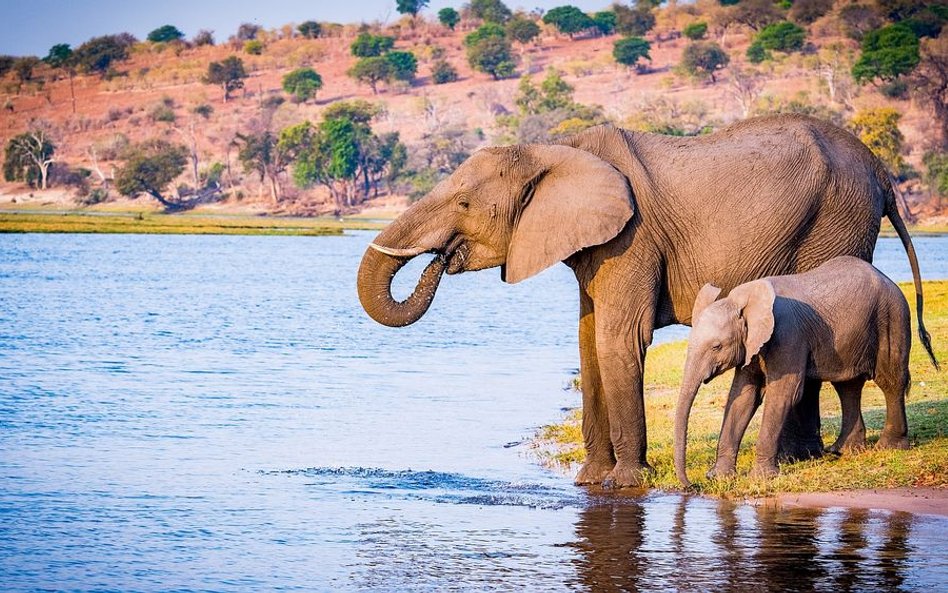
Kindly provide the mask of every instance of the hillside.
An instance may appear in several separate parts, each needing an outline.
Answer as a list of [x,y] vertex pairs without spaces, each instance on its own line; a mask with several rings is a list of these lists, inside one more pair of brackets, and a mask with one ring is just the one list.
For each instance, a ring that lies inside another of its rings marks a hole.
[[[458,148],[469,153],[479,145],[508,140],[497,116],[515,112],[520,74],[531,74],[537,84],[551,67],[574,89],[572,99],[582,105],[600,105],[606,120],[632,128],[657,129],[656,122],[674,122],[687,133],[724,125],[746,115],[735,89],[735,71],[748,71],[744,54],[754,32],[745,26],[711,27],[708,35],[728,52],[732,63],[716,74],[716,82],[693,79],[674,71],[689,41],[678,33],[683,25],[701,19],[696,8],[658,9],[658,25],[645,36],[651,44],[649,70],[639,74],[616,63],[611,50],[619,35],[567,37],[546,24],[534,43],[513,45],[518,61],[515,77],[497,80],[468,66],[463,39],[478,23],[464,20],[455,32],[423,18],[412,29],[405,20],[391,27],[372,26],[370,30],[398,37],[394,48],[413,52],[418,59],[418,74],[413,83],[382,84],[378,95],[346,74],[356,61],[349,49],[360,29],[357,25],[335,26],[318,39],[302,39],[291,25],[257,34],[263,45],[262,55],[251,55],[232,42],[200,47],[139,42],[132,47],[129,59],[115,65],[122,75],[109,79],[81,73],[72,80],[76,110],[73,114],[70,79],[44,65],[37,69],[34,82],[19,85],[9,73],[0,87],[0,140],[3,144],[39,120],[54,130],[57,162],[90,171],[89,184],[96,188],[122,164],[121,145],[156,138],[187,145],[193,139],[202,172],[216,162],[224,168],[222,199],[204,209],[315,215],[333,210],[325,187],[299,188],[282,172],[283,196],[275,203],[258,176],[245,173],[238,162],[235,138],[256,130],[279,130],[304,121],[319,122],[326,108],[343,100],[364,99],[385,107],[371,124],[375,133],[398,132],[407,149],[410,170],[427,145],[451,129],[467,135]],[[746,111],[751,114],[810,106],[818,115],[836,115],[844,122],[860,110],[888,105],[902,114],[898,126],[904,136],[903,156],[919,172],[932,134],[931,115],[914,101],[887,99],[871,86],[859,87],[847,80],[847,96],[830,101],[825,78],[830,71],[845,78],[859,44],[841,34],[831,15],[808,26],[808,48],[802,52],[782,54],[755,68],[758,95]],[[60,185],[43,192],[10,182],[0,184],[0,206],[7,208],[54,206],[58,208],[75,207],[75,189]],[[238,55],[249,72],[243,86],[225,103],[219,86],[202,83],[210,62]],[[313,67],[324,82],[314,101],[295,103],[281,89],[282,76],[299,67]],[[388,183],[378,199],[356,205],[398,209],[406,203],[411,183]],[[431,78],[432,48],[443,47],[445,59],[458,70],[458,81],[435,85]],[[916,210],[937,215],[939,201],[916,179],[904,185]],[[131,204],[112,189],[108,200],[94,208],[159,208],[159,203],[143,194]],[[211,106],[207,119],[194,113],[195,106]],[[189,183],[190,177],[184,172],[176,183]]]

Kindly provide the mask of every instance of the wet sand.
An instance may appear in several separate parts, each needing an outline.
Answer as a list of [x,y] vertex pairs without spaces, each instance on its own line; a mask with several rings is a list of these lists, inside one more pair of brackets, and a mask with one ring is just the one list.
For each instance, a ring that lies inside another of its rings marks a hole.
[[755,506],[764,506],[768,505],[782,507],[859,508],[908,512],[918,514],[948,517],[948,490],[929,488],[896,488],[894,489],[874,489],[828,492],[798,493],[784,493],[773,497],[748,501]]

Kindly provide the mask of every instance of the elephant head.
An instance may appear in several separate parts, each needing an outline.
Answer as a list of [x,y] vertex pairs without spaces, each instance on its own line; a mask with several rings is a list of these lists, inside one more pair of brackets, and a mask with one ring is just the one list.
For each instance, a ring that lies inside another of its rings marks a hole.
[[774,327],[773,307],[775,299],[774,288],[769,281],[763,279],[741,285],[733,289],[725,299],[716,300],[722,290],[708,283],[699,291],[692,312],[692,327],[689,338],[683,379],[676,410],[674,462],[677,475],[684,486],[689,485],[685,470],[687,435],[690,411],[701,384],[706,383],[728,370],[740,366],[746,366],[770,338]]
[[[365,252],[358,274],[358,293],[363,308],[375,321],[395,328],[416,322],[429,308],[443,272],[450,274],[502,266],[502,279],[512,284],[527,278],[582,249],[607,242],[619,234],[633,215],[632,192],[626,177],[608,163],[586,151],[560,145],[519,145],[480,149],[449,176],[383,230]],[[412,295],[400,302],[393,298],[390,287],[395,273],[412,258],[427,252],[435,256],[423,273]]]

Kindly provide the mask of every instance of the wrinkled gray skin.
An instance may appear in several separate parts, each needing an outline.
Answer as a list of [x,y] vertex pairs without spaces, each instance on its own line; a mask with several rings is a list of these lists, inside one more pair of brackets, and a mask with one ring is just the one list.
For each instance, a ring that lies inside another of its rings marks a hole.
[[[778,439],[790,410],[802,397],[806,381],[831,381],[841,400],[842,416],[840,435],[830,450],[836,452],[865,448],[865,427],[859,406],[864,382],[872,378],[885,394],[887,413],[878,448],[908,448],[905,400],[910,381],[908,365],[911,341],[909,307],[900,289],[870,264],[852,257],[838,257],[809,272],[752,281],[734,288],[725,299],[715,300],[721,290],[709,284],[701,289],[694,305],[683,381],[676,411],[674,468],[682,484],[689,486],[685,465],[689,413],[700,385],[737,366],[727,403],[718,444],[717,460],[708,477],[733,476],[740,442],[752,417],[766,395],[752,476],[769,477],[777,474]],[[934,366],[938,366],[929,344],[924,344]]]
[[[811,269],[838,255],[851,255],[870,261],[882,216],[888,216],[904,241],[917,277],[917,266],[907,232],[897,212],[888,174],[867,148],[846,131],[809,117],[785,115],[750,119],[708,136],[684,138],[632,132],[608,126],[590,128],[561,145],[523,145],[481,149],[379,234],[365,254],[358,273],[359,300],[372,319],[390,326],[404,326],[420,319],[430,304],[443,270],[451,274],[500,266],[503,280],[517,283],[562,260],[574,270],[580,293],[579,341],[583,390],[583,430],[587,459],[575,481],[619,487],[639,485],[648,470],[642,376],[645,354],[654,329],[677,323],[690,324],[692,305],[701,286],[712,281],[727,290],[750,280]],[[409,259],[425,253],[436,254],[411,297],[399,303],[391,295],[391,278]],[[797,407],[804,410],[812,440],[820,441],[815,392]]]

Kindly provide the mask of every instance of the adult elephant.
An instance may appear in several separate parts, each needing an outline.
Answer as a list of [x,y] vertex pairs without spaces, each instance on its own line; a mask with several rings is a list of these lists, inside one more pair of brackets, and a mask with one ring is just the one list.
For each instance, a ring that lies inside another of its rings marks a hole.
[[[647,469],[643,379],[645,354],[655,328],[691,321],[692,306],[699,289],[709,281],[726,291],[754,278],[807,271],[834,257],[849,254],[870,262],[883,214],[889,217],[908,250],[918,294],[922,295],[914,250],[898,212],[887,172],[866,147],[846,131],[817,119],[792,114],[749,119],[707,136],[684,138],[633,132],[609,126],[591,128],[560,145],[520,145],[481,149],[380,233],[364,254],[358,276],[358,295],[366,312],[380,324],[405,326],[419,319],[430,305],[442,275],[501,266],[501,279],[515,284],[562,260],[573,269],[580,288],[579,340],[583,389],[583,435],[587,458],[575,481],[617,487],[639,485]],[[400,303],[391,296],[392,276],[410,259],[424,253],[435,253],[412,294]],[[802,403],[818,424],[817,383]]]

